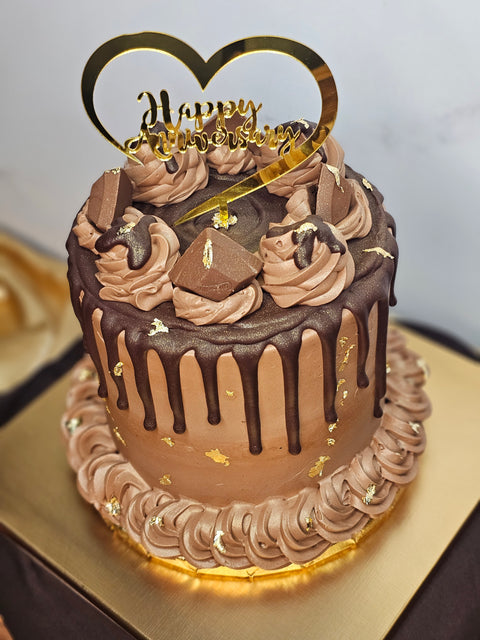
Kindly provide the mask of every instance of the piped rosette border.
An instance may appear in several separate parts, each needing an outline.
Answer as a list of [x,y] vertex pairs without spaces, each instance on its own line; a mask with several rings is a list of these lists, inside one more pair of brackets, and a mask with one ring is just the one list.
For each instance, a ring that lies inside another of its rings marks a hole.
[[368,447],[356,455],[351,462],[319,481],[316,487],[303,489],[295,496],[270,498],[257,505],[235,502],[225,507],[203,504],[185,497],[176,498],[165,488],[150,487],[118,451],[107,423],[104,402],[97,396],[97,381],[91,361],[86,357],[74,370],[61,429],[66,443],[69,464],[76,473],[79,491],[85,500],[94,506],[109,524],[124,531],[130,539],[152,556],[165,559],[181,558],[200,570],[221,567],[236,570],[257,567],[267,570],[281,569],[291,564],[303,565],[317,558],[331,546],[350,539],[361,531],[369,521],[383,515],[392,505],[398,490],[414,479],[418,468],[418,457],[425,447],[424,421],[430,413],[430,403],[422,388],[426,378],[426,367],[422,360],[406,348],[404,337],[396,330],[390,330],[387,353],[387,388],[381,422]]

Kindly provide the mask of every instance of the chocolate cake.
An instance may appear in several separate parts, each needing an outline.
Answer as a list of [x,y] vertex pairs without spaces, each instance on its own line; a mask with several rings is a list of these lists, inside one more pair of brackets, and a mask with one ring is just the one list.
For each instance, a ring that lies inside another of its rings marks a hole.
[[[394,219],[385,210],[380,192],[365,178],[344,164],[343,151],[331,135],[316,154],[290,173],[229,205],[228,211],[213,211],[178,225],[180,219],[200,203],[269,163],[280,151],[263,147],[231,150],[218,146],[203,154],[193,147],[166,162],[156,157],[145,143],[136,152],[143,165],[129,159],[124,169],[109,170],[95,183],[89,198],[77,216],[67,243],[72,301],[82,328],[88,358],[76,368],[62,425],[71,466],[77,473],[79,491],[109,523],[121,529],[150,555],[165,559],[183,559],[196,568],[224,567],[241,570],[251,567],[274,570],[315,560],[332,545],[351,538],[391,506],[399,488],[413,480],[425,442],[422,421],[429,415],[429,403],[422,389],[425,375],[424,362],[407,350],[400,333],[388,330],[388,307],[395,302],[393,287],[397,261]],[[313,131],[307,122],[288,123],[305,138]]]

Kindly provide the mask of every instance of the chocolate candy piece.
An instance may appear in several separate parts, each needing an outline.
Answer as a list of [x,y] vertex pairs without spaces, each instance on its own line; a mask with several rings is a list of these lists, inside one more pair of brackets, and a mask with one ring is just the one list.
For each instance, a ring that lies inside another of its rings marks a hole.
[[173,267],[169,274],[171,280],[175,285],[191,291],[201,296],[218,302],[251,283],[261,270],[263,264],[260,259],[236,242],[213,228],[206,228],[197,237]]
[[343,219],[349,212],[353,194],[353,189],[348,181],[341,176],[337,168],[326,164],[322,164],[319,178],[316,205],[316,214],[322,217],[324,221],[335,225]]
[[114,219],[120,216],[124,213],[126,207],[132,205],[132,185],[124,169],[118,168],[107,171],[93,184],[88,202],[87,217],[99,230],[104,231],[109,227]]

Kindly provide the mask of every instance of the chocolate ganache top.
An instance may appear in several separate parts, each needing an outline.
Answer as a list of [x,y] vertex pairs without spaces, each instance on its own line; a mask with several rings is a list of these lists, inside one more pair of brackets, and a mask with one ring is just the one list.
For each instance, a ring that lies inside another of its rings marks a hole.
[[[393,286],[397,257],[394,221],[382,206],[383,198],[376,188],[364,181],[364,189],[372,215],[372,228],[366,237],[348,240],[348,248],[356,265],[353,283],[333,301],[320,307],[295,306],[285,309],[278,307],[269,294],[265,293],[261,307],[251,315],[243,318],[230,327],[217,324],[199,327],[177,316],[171,301],[164,302],[149,311],[142,311],[127,303],[102,300],[99,295],[101,286],[96,277],[96,253],[80,246],[73,231],[67,242],[69,257],[69,277],[74,308],[83,328],[85,348],[91,355],[99,374],[99,395],[105,397],[107,389],[95,340],[91,318],[96,308],[102,310],[101,329],[106,345],[109,370],[113,371],[118,359],[118,336],[124,330],[126,345],[135,369],[138,391],[145,409],[144,427],[149,430],[156,429],[155,412],[147,369],[147,353],[151,348],[159,354],[166,374],[169,399],[174,417],[173,432],[182,433],[186,428],[180,380],[180,359],[187,351],[194,350],[203,377],[210,424],[217,424],[220,420],[216,365],[220,355],[231,352],[238,365],[242,381],[250,452],[257,455],[262,449],[257,380],[258,361],[267,345],[274,345],[282,359],[285,393],[285,411],[290,454],[300,453],[301,447],[298,408],[298,359],[303,331],[310,328],[319,335],[323,351],[325,420],[336,422],[335,397],[337,380],[335,360],[337,338],[344,308],[350,310],[358,325],[358,349],[357,382],[360,388],[370,384],[364,368],[369,350],[368,317],[373,306],[378,302],[378,323],[375,374],[375,416],[381,416],[380,402],[386,392],[385,361],[388,304],[394,304]],[[267,233],[270,223],[280,223],[286,214],[286,199],[272,194],[263,188],[229,205],[229,214],[237,216],[238,223],[221,231],[251,251],[256,251],[261,237]],[[156,207],[147,203],[134,202],[134,206],[147,215],[155,215],[171,226],[187,211],[246,175],[221,175],[211,168],[208,185],[180,203]],[[175,228],[182,254],[204,228],[212,225],[212,215],[206,214]],[[127,409],[128,401],[122,376],[111,375],[118,389],[118,408]],[[149,336],[154,319],[161,319],[168,331]],[[362,183],[362,176],[346,166],[346,177]]]

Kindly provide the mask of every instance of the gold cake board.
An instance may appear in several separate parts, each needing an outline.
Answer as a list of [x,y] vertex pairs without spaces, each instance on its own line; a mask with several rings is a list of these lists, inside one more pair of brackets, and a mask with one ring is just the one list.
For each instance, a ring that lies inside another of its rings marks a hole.
[[426,390],[433,404],[433,417],[426,422],[427,444],[416,480],[406,490],[389,518],[352,550],[315,569],[268,580],[241,581],[205,580],[150,562],[106,527],[96,511],[80,498],[61,441],[59,423],[69,382],[66,376],[0,431],[0,525],[75,587],[138,636],[148,638],[243,639],[252,637],[285,638],[352,638],[373,640],[386,634],[442,554],[479,499],[480,467],[477,463],[480,442],[479,409],[480,368],[476,364],[407,331],[409,347],[426,358],[432,372]]

